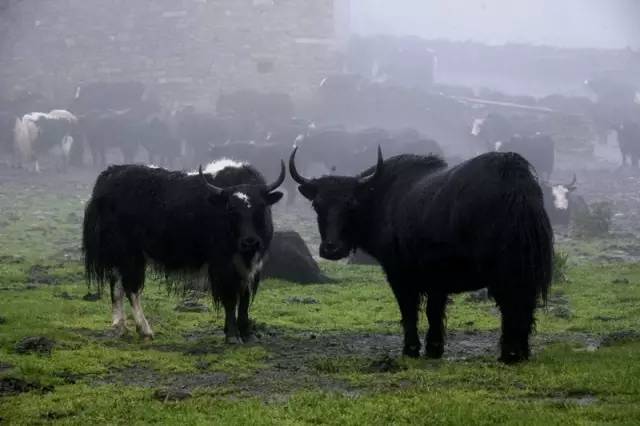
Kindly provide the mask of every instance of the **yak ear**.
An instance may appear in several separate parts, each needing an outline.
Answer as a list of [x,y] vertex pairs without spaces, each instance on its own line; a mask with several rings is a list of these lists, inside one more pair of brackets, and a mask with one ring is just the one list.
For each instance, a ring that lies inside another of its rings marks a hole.
[[315,185],[305,184],[303,184],[298,187],[298,191],[306,198],[309,200],[313,200],[316,197],[317,193],[317,189]]
[[271,192],[267,194],[266,193],[265,199],[267,204],[269,205],[273,205],[279,201],[280,201],[283,196],[283,193],[279,191],[274,191],[276,192]]

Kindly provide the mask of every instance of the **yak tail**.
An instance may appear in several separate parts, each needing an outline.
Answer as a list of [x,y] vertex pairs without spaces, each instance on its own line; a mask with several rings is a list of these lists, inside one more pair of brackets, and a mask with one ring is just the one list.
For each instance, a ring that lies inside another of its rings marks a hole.
[[548,292],[552,281],[553,268],[554,242],[553,230],[543,204],[542,191],[529,163],[519,155],[508,153],[502,171],[506,190],[503,194],[503,204],[506,208],[500,209],[503,217],[497,218],[502,225],[501,245],[504,251],[498,262],[502,282],[497,286],[507,286],[523,296],[527,294],[537,299],[541,298],[546,305]]
[[105,281],[111,272],[111,269],[106,266],[104,260],[100,255],[101,251],[100,249],[101,227],[98,205],[98,200],[92,198],[89,202],[86,208],[83,223],[82,248],[84,257],[85,273],[87,284],[96,283],[98,287],[99,292],[101,292]]

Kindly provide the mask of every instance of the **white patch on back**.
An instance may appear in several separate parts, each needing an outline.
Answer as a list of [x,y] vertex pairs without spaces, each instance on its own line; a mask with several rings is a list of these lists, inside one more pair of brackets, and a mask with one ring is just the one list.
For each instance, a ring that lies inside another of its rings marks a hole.
[[568,210],[568,199],[567,195],[570,191],[566,187],[561,185],[557,185],[552,188],[552,192],[554,201],[554,207],[560,210]]
[[78,121],[77,117],[70,112],[66,110],[53,110],[48,113],[36,112],[29,113],[23,116],[23,120],[35,122],[42,118],[52,120],[65,120],[72,123],[76,123]]
[[247,207],[247,208],[251,208],[251,205],[249,197],[244,193],[240,192],[236,192],[232,194],[234,195],[233,196],[243,201]]
[[153,169],[159,169],[160,167],[153,164],[149,164],[145,166],[148,168]]
[[501,150],[503,143],[501,141],[497,141],[496,143],[495,141],[495,151],[497,152]]
[[[223,170],[227,168],[240,168],[248,164],[244,162],[240,162],[226,158],[222,158],[210,163],[204,168],[203,173],[208,174],[214,177],[218,173]],[[188,173],[188,175],[197,175],[200,173],[197,171],[193,171]]]
[[475,136],[479,135],[482,129],[482,127],[485,121],[485,119],[474,119],[472,128],[471,135]]

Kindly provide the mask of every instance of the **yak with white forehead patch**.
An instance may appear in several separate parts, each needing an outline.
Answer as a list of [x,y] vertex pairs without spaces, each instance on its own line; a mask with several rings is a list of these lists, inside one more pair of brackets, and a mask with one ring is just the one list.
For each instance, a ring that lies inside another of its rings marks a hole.
[[106,280],[110,284],[113,309],[113,325],[119,333],[126,331],[122,299],[125,294],[131,302],[138,331],[143,337],[151,338],[153,333],[142,311],[139,299],[147,265],[175,280],[188,279],[206,271],[214,301],[223,305],[225,312],[225,335],[228,342],[247,341],[252,337],[249,316],[249,305],[258,288],[262,263],[271,241],[273,233],[271,206],[281,199],[283,193],[276,191],[285,179],[285,166],[281,160],[280,175],[274,183],[267,184],[259,172],[247,164],[230,164],[212,174],[199,173],[192,174],[136,165],[112,166],[99,175],[85,213],[83,231],[83,247],[87,278],[101,286]]
[[384,162],[379,148],[377,165],[354,177],[330,176],[307,180],[295,169],[295,148],[289,162],[291,176],[299,185],[299,192],[311,201],[317,215],[321,238],[320,255],[328,260],[340,260],[357,248],[373,256],[382,266],[399,305],[405,335],[403,353],[409,356],[418,356],[421,348],[417,328],[419,306],[425,296],[429,330],[426,337],[426,356],[441,357],[444,349],[444,314],[448,294],[488,288],[500,308],[502,315],[501,361],[509,363],[529,358],[529,337],[534,324],[534,313],[539,296],[545,298],[551,281],[553,234],[543,203],[542,192],[528,162],[516,153],[486,153],[449,169],[441,158],[433,156],[399,155]]

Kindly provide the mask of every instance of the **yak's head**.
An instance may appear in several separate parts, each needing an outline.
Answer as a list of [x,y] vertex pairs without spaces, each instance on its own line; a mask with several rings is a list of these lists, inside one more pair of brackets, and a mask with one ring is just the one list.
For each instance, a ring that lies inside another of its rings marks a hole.
[[325,176],[314,179],[305,178],[298,173],[295,163],[296,148],[292,151],[289,162],[289,167],[292,178],[300,185],[298,189],[303,196],[312,202],[313,207],[317,214],[318,227],[321,237],[320,256],[329,260],[337,260],[347,257],[351,251],[356,248],[356,231],[361,208],[369,200],[376,181],[381,175],[384,164],[380,147],[378,147],[378,161],[376,167],[359,177]]
[[276,181],[267,185],[257,185],[245,184],[221,188],[207,181],[200,166],[199,173],[209,192],[209,201],[215,205],[224,207],[238,252],[250,259],[254,254],[264,252],[266,243],[265,239],[272,233],[272,227],[270,207],[282,198],[283,193],[275,190],[282,184],[285,178],[285,165],[282,161],[280,174]]

